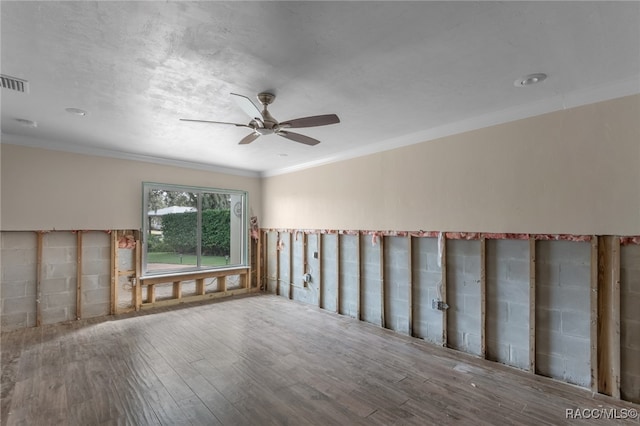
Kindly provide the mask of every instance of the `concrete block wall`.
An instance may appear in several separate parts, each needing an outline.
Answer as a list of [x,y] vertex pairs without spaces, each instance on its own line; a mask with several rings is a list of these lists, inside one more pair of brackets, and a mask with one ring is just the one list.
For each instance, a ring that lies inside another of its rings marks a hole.
[[338,279],[337,274],[336,243],[338,236],[335,234],[321,234],[322,242],[321,246],[322,266],[322,307],[330,311],[335,312],[337,311],[336,300],[336,295]]
[[[133,308],[133,287],[130,278],[125,275],[118,277],[117,300],[118,309],[124,310]],[[117,251],[118,267],[119,271],[130,271],[135,269],[135,249],[118,248]],[[171,298],[172,293],[166,290],[160,290],[159,286],[156,296],[156,300],[163,300]]]
[[276,283],[277,255],[277,232],[270,231],[266,233],[266,249],[267,253],[266,260],[266,274],[265,291],[269,293],[275,294],[277,282]]
[[280,290],[280,296],[288,298],[289,296],[289,285],[291,277],[290,266],[290,259],[291,251],[290,237],[291,233],[287,232],[280,232],[280,239],[282,242],[282,249],[278,251],[280,270],[280,278],[279,282]]
[[621,247],[620,270],[621,305],[620,304],[621,332],[621,395],[623,399],[640,404],[640,245],[627,245]]
[[96,231],[83,233],[82,272],[82,317],[87,318],[108,315],[110,311],[110,299],[111,295],[110,290],[110,265],[111,259],[110,238],[107,233]]
[[538,241],[536,245],[536,372],[540,374],[585,387],[590,386],[590,258],[591,248],[589,242],[551,241]]
[[481,329],[480,266],[480,242],[476,240],[448,240],[446,248],[447,252],[447,287],[446,301],[449,306],[447,313],[447,343],[449,347],[472,354],[481,355]]
[[317,306],[318,303],[321,273],[320,275],[320,259],[315,257],[314,254],[319,254],[318,243],[320,236],[319,234],[309,234],[307,237],[307,272],[312,276],[311,281],[308,285],[306,293],[307,295],[306,302]]
[[525,240],[486,240],[486,342],[487,358],[502,363],[523,369],[529,369],[529,279],[530,275],[529,260],[529,242]]
[[[2,304],[2,331],[36,326],[37,232],[2,232],[0,236],[2,249],[2,268],[0,286],[0,297]],[[76,319],[77,289],[77,234],[66,231],[56,231],[42,234],[42,258],[40,298],[41,319],[43,324],[52,324]],[[82,233],[82,284],[81,305],[82,319],[110,314],[110,269],[111,255],[109,234],[100,231]]]
[[359,295],[358,284],[359,265],[357,261],[358,251],[358,235],[340,235],[340,306],[339,313],[356,318],[358,315],[358,302]]
[[[323,308],[335,312],[337,282],[340,281],[341,314],[356,316],[358,271],[360,271],[360,319],[380,326],[384,308],[385,327],[404,334],[409,334],[409,283],[412,288],[412,336],[442,345],[443,341],[443,316],[446,315],[448,347],[482,356],[481,253],[481,240],[446,239],[447,277],[446,300],[450,307],[445,313],[432,308],[432,300],[440,298],[442,271],[438,264],[438,238],[414,236],[411,240],[411,263],[408,258],[409,237],[403,236],[384,236],[384,264],[381,269],[380,242],[373,242],[370,234],[360,234],[360,262],[358,266],[356,236],[344,234],[340,236],[340,258],[336,259],[337,234],[321,234],[322,286]],[[535,357],[536,373],[585,387],[591,386],[590,345],[591,309],[591,243],[563,240],[539,240],[535,244]],[[485,240],[486,320],[484,333],[486,358],[522,369],[528,369],[531,363],[530,354],[530,240]],[[621,338],[621,391],[623,399],[637,402],[640,398],[640,309],[640,245],[627,245],[620,248],[621,302],[620,322]],[[309,239],[308,262],[313,258],[314,244]],[[316,275],[321,265],[318,261],[312,269],[312,276]],[[282,270],[286,275],[287,259],[281,257]],[[313,283],[307,291],[313,295]],[[309,303],[318,303],[310,296]],[[286,250],[280,256],[290,256]],[[298,256],[294,254],[293,261],[298,262]]]
[[442,312],[432,308],[432,300],[440,298],[439,290],[442,280],[441,268],[438,264],[438,246],[436,238],[413,238],[412,246],[413,284],[413,336],[441,345],[442,341]]
[[76,234],[69,232],[51,232],[43,235],[43,267],[41,287],[41,311],[43,324],[51,324],[75,319],[77,271],[77,251]]
[[9,330],[27,327],[36,326],[36,251],[37,241],[36,234],[32,232],[1,232],[0,237],[1,256],[2,260],[0,274],[0,294],[2,309],[0,318],[2,330]]
[[381,326],[382,305],[381,292],[380,259],[380,243],[372,244],[372,239],[370,235],[361,235],[361,261],[362,265],[361,288],[361,316],[364,321]]
[[390,236],[385,238],[384,248],[385,254],[384,274],[385,294],[385,317],[386,327],[403,334],[409,334],[409,287],[410,275],[408,265],[409,241],[407,237]]
[[300,301],[305,303],[309,303],[309,290],[305,287],[302,279],[304,268],[304,238],[302,233],[294,234],[291,241],[292,259],[292,275],[291,279],[293,284],[292,292],[292,296],[294,300]]

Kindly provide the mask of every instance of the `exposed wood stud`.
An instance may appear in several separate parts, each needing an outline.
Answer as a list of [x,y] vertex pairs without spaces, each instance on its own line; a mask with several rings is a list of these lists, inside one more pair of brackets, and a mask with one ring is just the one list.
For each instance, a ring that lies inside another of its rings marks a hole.
[[530,235],[529,242],[529,372],[536,373],[536,241],[534,237]]
[[340,275],[340,244],[341,236],[339,232],[336,235],[336,300],[336,313],[340,314],[340,304],[341,300],[340,295],[341,282]]
[[483,358],[486,358],[487,353],[486,346],[487,348],[486,339],[486,240],[484,236],[480,238],[480,308],[481,346],[481,354]]
[[322,275],[323,267],[322,246],[323,234],[319,232],[317,235],[318,257],[318,269],[317,273],[318,279],[318,308],[324,308],[323,293],[323,273]]
[[77,243],[76,246],[77,251],[76,280],[76,319],[79,320],[82,318],[82,277],[83,273],[82,270],[83,236],[82,231],[77,231],[76,236]]
[[257,245],[256,250],[256,285],[258,291],[261,285],[262,277],[262,232],[258,230],[258,238],[256,244]]
[[356,282],[357,289],[356,310],[356,317],[358,320],[362,320],[362,265],[361,258],[362,260],[361,245],[361,234],[359,231],[356,236],[356,275],[357,273]]
[[276,234],[276,247],[275,251],[276,259],[276,295],[280,295],[280,257],[281,253],[280,248],[281,244],[280,240],[281,236],[279,231],[277,231]]
[[42,295],[42,271],[43,249],[43,232],[37,232],[37,243],[36,266],[36,326],[42,326],[42,311],[41,307]]
[[602,236],[598,244],[598,342],[598,391],[616,398],[620,398],[620,241],[618,236]]
[[288,250],[289,259],[288,288],[288,297],[290,300],[293,299],[293,287],[294,283],[293,270],[294,248],[293,239],[293,232],[289,232],[289,239]]
[[175,299],[181,299],[182,297],[181,285],[181,281],[174,281],[173,284],[173,292],[172,297]]
[[135,248],[136,264],[135,276],[134,297],[134,307],[137,312],[139,310],[142,302],[142,298],[140,278],[142,273],[142,244],[140,240],[141,239],[137,239]]
[[196,294],[199,295],[204,295],[206,291],[204,280],[204,278],[197,278],[196,281]]
[[591,241],[590,265],[591,269],[590,274],[590,359],[591,381],[591,390],[598,393],[598,237],[594,235]]
[[413,253],[413,237],[410,235],[408,235],[407,240],[407,252],[408,283],[408,332],[409,336],[414,336],[413,327]]
[[386,328],[386,322],[385,301],[386,297],[385,290],[385,279],[384,275],[385,269],[385,261],[384,244],[385,236],[380,234],[379,241],[379,269],[380,283],[381,305],[381,317],[380,321],[381,323],[381,327]]
[[[307,273],[308,268],[307,243],[307,234],[303,232],[302,249],[303,275]],[[307,285],[303,282],[303,286]]]
[[110,311],[111,315],[116,314],[117,310],[118,297],[118,293],[117,289],[119,281],[118,268],[118,231],[114,229],[111,233],[111,296]]
[[[443,232],[442,241],[442,251],[440,260],[441,262],[441,294],[442,302],[446,304],[447,298],[447,243],[446,236]],[[448,338],[447,315],[447,309],[442,310],[442,346],[447,348],[448,344]]]
[[[227,287],[226,276],[219,276],[216,278],[218,286],[218,291],[226,292],[227,291]],[[241,287],[245,287],[245,285],[241,284]],[[246,277],[246,273],[245,275],[241,275],[245,277]]]
[[147,286],[147,303],[155,303],[156,301],[155,288],[155,284],[151,284]]
[[268,248],[269,236],[267,231],[263,231],[262,234],[264,238],[262,248],[263,263],[264,267],[263,268],[263,272],[259,286],[266,292],[268,288],[269,264],[268,259]]
[[[152,303],[144,303],[141,307],[142,309],[157,308],[155,307],[170,306],[185,303],[224,298],[236,295],[246,294],[250,292],[251,288],[237,288],[239,289],[229,290],[225,292],[221,292],[207,293],[203,295],[187,296],[180,299],[171,299],[156,301]],[[152,288],[152,285],[148,286]]]

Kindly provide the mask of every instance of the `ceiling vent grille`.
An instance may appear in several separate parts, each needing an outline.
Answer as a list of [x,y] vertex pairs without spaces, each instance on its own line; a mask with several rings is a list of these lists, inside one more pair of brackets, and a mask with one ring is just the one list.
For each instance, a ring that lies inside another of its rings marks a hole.
[[12,90],[24,93],[28,93],[28,81],[5,75],[0,75],[0,79],[3,90],[4,89]]

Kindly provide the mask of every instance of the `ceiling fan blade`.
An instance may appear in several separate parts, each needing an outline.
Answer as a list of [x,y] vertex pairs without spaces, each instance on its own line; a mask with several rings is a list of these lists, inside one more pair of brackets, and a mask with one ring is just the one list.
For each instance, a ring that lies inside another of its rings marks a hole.
[[282,137],[301,143],[312,146],[319,144],[321,142],[318,140],[301,134],[284,131],[280,131],[276,133],[276,134]]
[[231,93],[234,97],[236,103],[247,115],[253,119],[256,119],[262,121],[263,119],[262,115],[260,111],[256,105],[247,97],[239,94]]
[[227,122],[212,121],[206,120],[186,119],[181,118],[180,121],[196,122],[205,123],[223,124],[228,125],[233,125],[239,127],[247,127],[251,127],[245,124],[242,124]]
[[290,120],[280,123],[280,127],[295,128],[314,127],[340,123],[340,120],[338,116],[334,114],[329,114],[325,115],[320,115],[301,118]]
[[253,132],[242,139],[239,143],[240,144],[248,144],[252,142],[260,136],[260,134],[256,132]]

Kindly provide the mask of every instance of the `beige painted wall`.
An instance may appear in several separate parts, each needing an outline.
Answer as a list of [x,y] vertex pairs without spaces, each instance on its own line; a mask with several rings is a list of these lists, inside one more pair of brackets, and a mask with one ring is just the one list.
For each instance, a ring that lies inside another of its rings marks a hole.
[[264,204],[262,226],[278,228],[311,228],[401,230],[598,234],[640,235],[640,96],[636,95],[531,118],[302,171],[263,179],[262,186]]
[[142,162],[84,155],[17,146],[4,143],[0,146],[1,152],[1,198],[2,212],[0,229],[5,230],[21,230],[140,229],[142,225],[142,181],[244,190],[248,191],[250,206],[254,214],[260,215],[261,198],[259,178],[244,177]]

